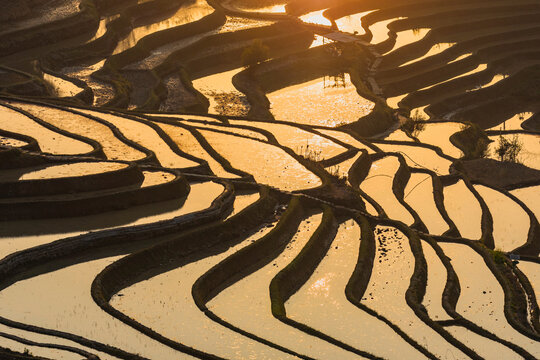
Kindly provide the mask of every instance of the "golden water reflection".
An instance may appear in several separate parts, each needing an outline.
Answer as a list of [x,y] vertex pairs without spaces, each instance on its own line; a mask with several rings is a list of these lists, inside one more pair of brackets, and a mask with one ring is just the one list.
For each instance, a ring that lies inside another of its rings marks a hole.
[[271,111],[276,119],[292,121],[305,124],[329,126],[333,127],[353,122],[364,116],[368,115],[374,107],[374,103],[359,96],[354,86],[351,82],[349,74],[344,74],[343,76],[327,77],[288,87],[266,95],[271,103]]

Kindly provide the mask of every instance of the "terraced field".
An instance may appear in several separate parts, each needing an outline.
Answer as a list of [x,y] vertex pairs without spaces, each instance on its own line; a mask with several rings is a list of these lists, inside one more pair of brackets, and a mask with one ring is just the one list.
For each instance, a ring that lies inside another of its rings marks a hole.
[[[377,0],[120,0],[0,0],[0,18],[0,359],[540,359],[540,221],[540,2],[536,0]],[[258,44],[264,48],[265,57],[249,65],[244,54]]]

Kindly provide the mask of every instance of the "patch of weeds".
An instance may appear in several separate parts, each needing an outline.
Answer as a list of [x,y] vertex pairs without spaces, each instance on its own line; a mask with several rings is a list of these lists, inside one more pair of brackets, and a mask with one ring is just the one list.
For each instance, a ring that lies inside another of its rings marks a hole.
[[306,146],[302,145],[299,146],[296,151],[298,154],[306,159],[316,162],[318,162],[322,160],[322,151],[320,150],[315,150],[312,148],[310,148],[309,144],[306,144]]
[[496,249],[492,251],[492,255],[495,262],[495,263],[499,264],[503,264],[506,262],[506,258],[505,254],[502,250],[498,249]]

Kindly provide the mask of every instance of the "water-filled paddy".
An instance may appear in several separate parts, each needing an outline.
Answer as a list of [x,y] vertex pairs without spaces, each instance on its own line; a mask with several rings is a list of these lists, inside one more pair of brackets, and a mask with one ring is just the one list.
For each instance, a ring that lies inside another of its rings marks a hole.
[[313,80],[305,83],[291,86],[274,92],[267,95],[271,105],[271,111],[276,119],[298,122],[303,124],[318,125],[333,127],[353,122],[366,115],[373,109],[374,104],[370,101],[359,96],[347,73],[343,77],[339,76]]
[[392,190],[392,185],[394,180],[394,176],[399,168],[399,161],[394,157],[388,157],[373,163],[366,179],[361,183],[360,188],[373,198],[385,211],[390,218],[396,219],[408,224],[412,224],[413,218],[406,208],[397,200]]
[[204,1],[200,0],[188,3],[188,5],[180,7],[173,15],[161,21],[136,27],[122,40],[118,43],[113,53],[117,54],[126,50],[134,46],[142,38],[148,35],[159,31],[178,26],[191,22],[196,21],[213,12],[213,8]]
[[38,143],[42,151],[55,154],[83,154],[92,151],[92,146],[83,142],[56,132],[46,127],[21,113],[0,105],[0,127],[5,130],[29,136],[35,139]]
[[[459,278],[462,291],[457,306],[457,312],[466,318],[478,324],[504,339],[512,342],[521,346],[535,356],[540,355],[540,350],[535,341],[526,337],[519,333],[509,325],[504,316],[503,309],[504,294],[494,275],[490,272],[480,255],[476,253],[472,249],[460,244],[442,244],[441,246],[445,252],[452,260],[452,264]],[[463,276],[472,273],[477,274],[477,276]]]
[[[324,332],[348,344],[368,351],[379,356],[387,358],[393,358],[397,356],[417,357],[422,355],[401,338],[386,324],[350,303],[345,296],[344,290],[358,258],[361,230],[355,222],[347,222],[340,226],[338,233],[327,254],[307,283],[286,304],[287,313],[291,318]],[[353,324],[366,324],[371,331],[367,332]]]
[[[0,317],[0,357],[32,359],[94,359],[86,352],[104,359],[390,359],[540,358],[533,294],[540,298],[537,237],[540,210],[539,172],[538,109],[537,2],[530,0],[455,3],[353,3],[342,0],[281,0],[171,1],[153,0],[80,2],[19,0],[2,2],[0,21],[0,133],[0,307],[4,317],[62,333],[17,326]],[[516,165],[498,158],[499,134],[521,146]],[[124,323],[96,305],[101,294]],[[508,346],[482,335],[483,329],[509,342]],[[510,252],[520,253],[519,261],[510,263]],[[527,303],[513,296],[527,292]],[[485,132],[493,142],[485,149]]]

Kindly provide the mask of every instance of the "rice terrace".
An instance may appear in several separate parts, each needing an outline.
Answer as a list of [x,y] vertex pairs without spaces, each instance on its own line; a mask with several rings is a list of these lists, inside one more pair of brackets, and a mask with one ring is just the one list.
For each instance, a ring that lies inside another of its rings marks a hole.
[[0,359],[124,360],[229,359],[301,359],[334,360],[363,359],[540,359],[540,0],[0,0]]

